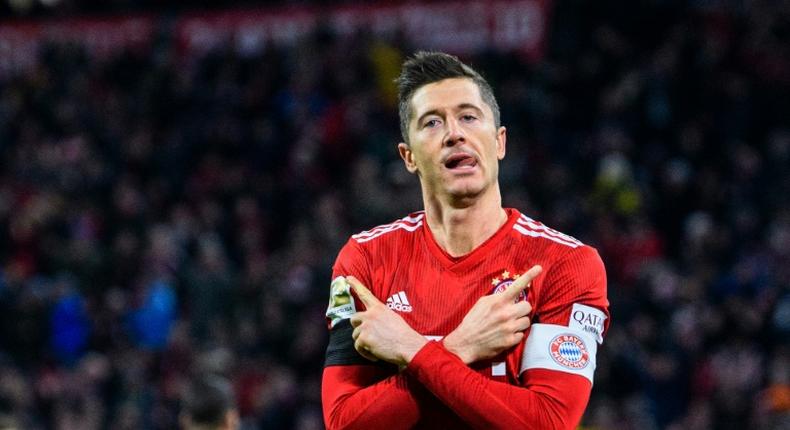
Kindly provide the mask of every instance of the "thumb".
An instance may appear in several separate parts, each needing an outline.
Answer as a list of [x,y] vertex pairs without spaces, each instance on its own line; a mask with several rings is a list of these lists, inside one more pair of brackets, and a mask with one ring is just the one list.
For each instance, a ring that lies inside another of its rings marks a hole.
[[371,306],[378,305],[382,304],[381,303],[370,290],[366,287],[358,280],[352,276],[348,276],[346,279],[354,291],[365,306],[368,310]]

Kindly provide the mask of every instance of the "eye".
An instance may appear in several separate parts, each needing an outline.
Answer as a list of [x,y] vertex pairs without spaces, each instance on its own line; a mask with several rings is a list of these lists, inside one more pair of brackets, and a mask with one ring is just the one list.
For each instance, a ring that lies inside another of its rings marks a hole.
[[426,128],[433,128],[438,126],[439,124],[440,126],[440,120],[435,118],[433,119],[426,120],[423,124],[423,127]]
[[461,116],[461,120],[465,122],[471,122],[477,119],[478,118],[474,115],[470,114],[465,114]]

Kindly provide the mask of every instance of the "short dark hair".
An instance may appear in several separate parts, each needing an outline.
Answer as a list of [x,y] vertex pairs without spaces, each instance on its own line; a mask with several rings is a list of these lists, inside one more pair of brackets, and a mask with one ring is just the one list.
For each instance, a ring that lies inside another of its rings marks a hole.
[[485,103],[489,105],[493,113],[495,126],[500,127],[500,111],[491,87],[485,79],[476,71],[462,62],[455,56],[440,52],[419,51],[403,63],[401,74],[396,80],[398,87],[400,128],[404,142],[408,143],[408,128],[412,113],[410,102],[413,95],[418,89],[425,85],[446,79],[455,78],[469,78],[478,86],[481,97]]
[[183,398],[183,412],[193,426],[220,427],[223,423],[228,411],[235,409],[235,399],[231,385],[225,378],[217,375],[204,375],[196,378],[191,381]]

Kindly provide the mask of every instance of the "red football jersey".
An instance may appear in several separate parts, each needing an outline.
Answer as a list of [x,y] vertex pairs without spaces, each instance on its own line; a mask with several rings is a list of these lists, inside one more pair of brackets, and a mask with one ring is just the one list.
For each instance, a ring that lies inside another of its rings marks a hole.
[[[381,425],[391,428],[485,426],[512,426],[540,428],[576,425],[587,402],[592,385],[596,350],[609,323],[605,270],[597,252],[574,238],[553,230],[513,209],[506,209],[509,219],[491,238],[467,255],[453,258],[438,246],[420,211],[400,220],[352,236],[338,255],[333,271],[333,288],[327,318],[331,332],[322,391],[327,427]],[[453,331],[480,297],[500,291],[536,263],[544,268],[525,295],[532,305],[532,324],[523,342],[495,358],[467,366],[442,347],[441,342],[429,342],[403,372],[383,364],[369,362],[354,352],[348,317],[363,306],[349,294],[342,280],[351,274],[368,287],[377,298],[400,315],[414,330],[436,341]]]

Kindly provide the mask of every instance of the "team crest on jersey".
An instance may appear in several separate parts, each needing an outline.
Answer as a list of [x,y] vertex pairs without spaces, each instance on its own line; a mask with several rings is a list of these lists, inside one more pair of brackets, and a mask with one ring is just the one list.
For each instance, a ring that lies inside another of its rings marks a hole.
[[550,355],[554,361],[560,365],[570,369],[583,369],[589,364],[589,354],[588,349],[583,339],[573,334],[568,333],[556,336],[550,341],[549,348]]
[[[512,274],[506,270],[501,273],[499,277],[492,278],[491,282],[493,287],[491,294],[496,294],[504,292],[506,288],[512,284],[521,274]],[[527,295],[525,291],[521,291],[517,300],[515,301],[522,301],[527,299]]]

